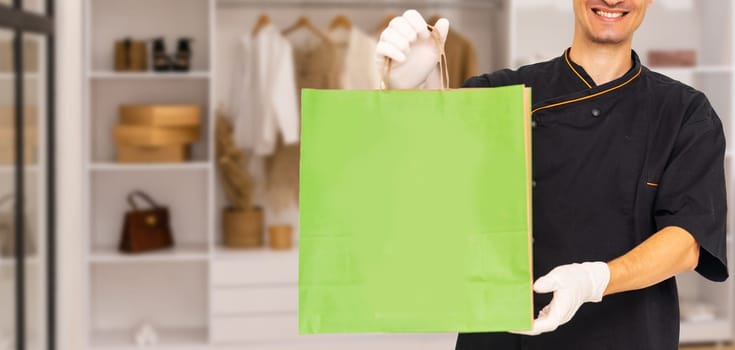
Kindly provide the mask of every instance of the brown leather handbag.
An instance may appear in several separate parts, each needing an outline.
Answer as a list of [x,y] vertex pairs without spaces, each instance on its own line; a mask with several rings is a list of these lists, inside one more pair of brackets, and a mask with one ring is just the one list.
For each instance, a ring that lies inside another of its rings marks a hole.
[[[141,191],[134,191],[129,194],[127,200],[133,210],[126,212],[123,230],[119,248],[121,252],[132,253],[136,253],[157,250],[172,247],[174,244],[169,222],[169,214],[168,209],[159,205],[148,195]],[[136,197],[141,198],[149,204],[152,208],[142,210],[138,208],[135,201]]]

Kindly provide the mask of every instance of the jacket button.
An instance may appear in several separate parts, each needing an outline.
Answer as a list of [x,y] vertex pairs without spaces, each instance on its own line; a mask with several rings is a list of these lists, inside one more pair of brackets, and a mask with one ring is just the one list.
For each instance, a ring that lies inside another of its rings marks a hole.
[[536,187],[536,181],[532,181],[532,187]]
[[531,124],[532,128],[536,128],[537,124],[537,123],[536,121],[532,121]]
[[591,111],[593,117],[599,117],[601,115],[601,111],[598,109],[596,108]]

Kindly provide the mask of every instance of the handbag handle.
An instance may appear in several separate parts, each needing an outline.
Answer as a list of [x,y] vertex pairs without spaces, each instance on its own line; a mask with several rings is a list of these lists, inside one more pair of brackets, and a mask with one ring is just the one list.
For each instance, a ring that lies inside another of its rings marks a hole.
[[127,196],[127,200],[130,205],[133,209],[137,211],[138,210],[138,206],[137,206],[135,201],[135,197],[140,197],[154,208],[160,207],[159,206],[149,195],[142,191],[137,190],[132,192]]
[[[449,89],[449,76],[447,60],[445,48],[442,44],[442,38],[440,33],[432,25],[427,25],[431,37],[435,43],[440,56],[440,60],[439,64],[442,86],[442,90],[446,90]],[[385,90],[391,90],[390,77],[390,72],[392,68],[393,60],[385,56],[384,61],[382,76]]]

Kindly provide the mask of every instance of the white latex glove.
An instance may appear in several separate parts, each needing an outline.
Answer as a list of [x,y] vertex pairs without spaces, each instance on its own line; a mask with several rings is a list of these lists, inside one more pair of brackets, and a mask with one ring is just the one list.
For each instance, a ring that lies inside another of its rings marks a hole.
[[[376,48],[377,65],[382,78],[386,56],[394,61],[391,66],[390,79],[390,87],[396,89],[415,89],[425,82],[432,72],[438,75],[437,64],[441,58],[435,41],[431,36],[424,18],[415,10],[408,10],[401,16],[394,18],[386,29],[382,32]],[[449,29],[449,21],[443,18],[437,21],[434,27],[441,35],[443,46]]]
[[560,326],[570,321],[579,308],[586,302],[600,302],[609,283],[610,273],[608,265],[603,262],[589,262],[580,264],[570,264],[557,267],[534,283],[534,290],[538,293],[554,293],[552,300],[539,314],[538,318],[534,320],[533,327],[531,331],[520,331],[511,333],[526,335],[537,335],[555,330]]

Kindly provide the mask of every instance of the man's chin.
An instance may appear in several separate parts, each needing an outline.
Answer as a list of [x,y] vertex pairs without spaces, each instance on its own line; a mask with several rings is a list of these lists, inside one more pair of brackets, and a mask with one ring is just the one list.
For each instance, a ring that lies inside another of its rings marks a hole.
[[601,45],[619,45],[625,43],[627,38],[619,35],[591,35],[591,41],[596,44]]

